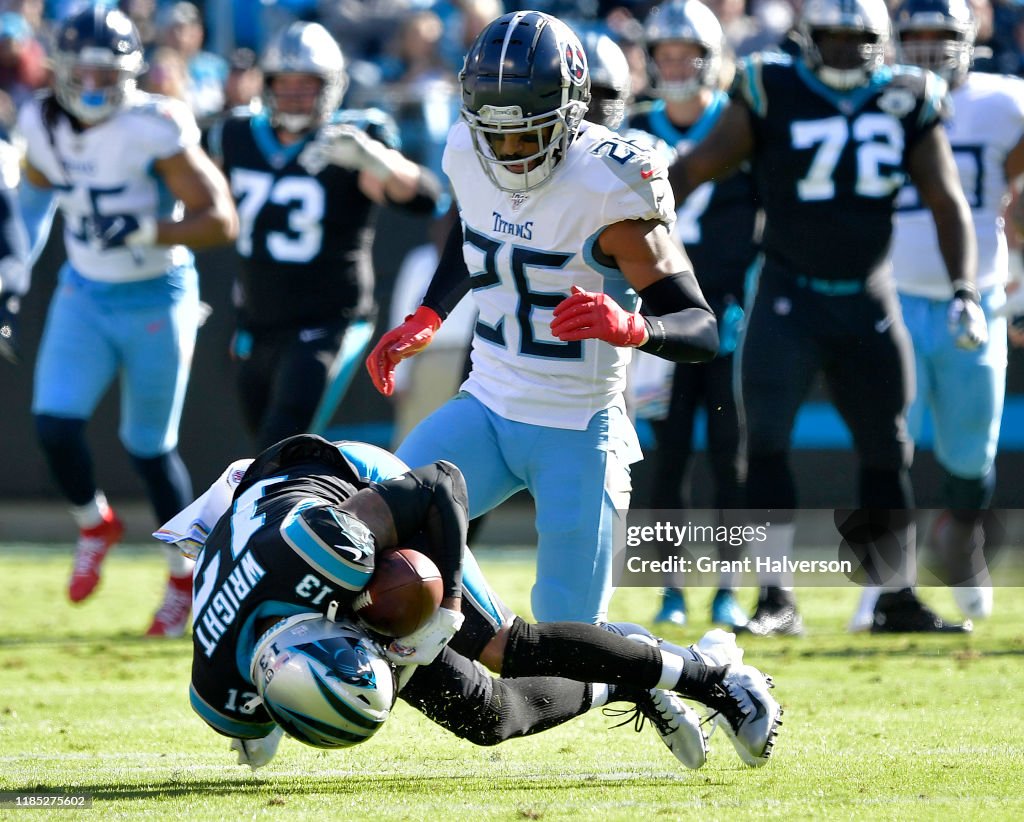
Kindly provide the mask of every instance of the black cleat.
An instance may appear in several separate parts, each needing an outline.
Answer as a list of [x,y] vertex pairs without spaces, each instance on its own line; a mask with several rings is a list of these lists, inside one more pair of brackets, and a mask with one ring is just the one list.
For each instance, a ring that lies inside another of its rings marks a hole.
[[911,588],[906,588],[896,592],[881,593],[875,607],[871,629],[871,633],[967,633],[973,631],[973,624],[969,619],[962,623],[953,623],[947,622],[921,602]]
[[791,592],[775,587],[766,587],[761,590],[755,613],[744,626],[735,626],[736,633],[747,633],[758,636],[771,636],[775,635],[798,636],[803,634],[802,619],[796,608],[795,600]]

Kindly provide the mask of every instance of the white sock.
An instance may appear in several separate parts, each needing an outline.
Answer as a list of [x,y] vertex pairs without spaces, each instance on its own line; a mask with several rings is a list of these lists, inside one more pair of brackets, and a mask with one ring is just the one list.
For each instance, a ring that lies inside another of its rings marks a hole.
[[[795,523],[790,523],[773,524],[766,528],[766,541],[751,543],[751,552],[761,559],[766,560],[773,565],[789,559],[792,553],[795,534]],[[793,575],[791,571],[775,570],[761,570],[758,575],[759,585],[781,588],[785,590],[792,590],[793,584]]]
[[592,695],[591,700],[590,709],[602,707],[608,703],[609,691],[608,685],[603,683],[591,683],[591,691]]
[[110,510],[106,497],[102,491],[97,490],[92,500],[81,506],[71,506],[71,513],[76,523],[80,529],[89,529],[100,525]]
[[684,660],[675,654],[662,649],[662,669],[660,678],[655,687],[659,689],[673,689],[679,682],[682,675]]
[[176,546],[170,545],[165,545],[164,549],[167,559],[170,575],[174,577],[191,576],[195,565],[194,561],[184,556]]

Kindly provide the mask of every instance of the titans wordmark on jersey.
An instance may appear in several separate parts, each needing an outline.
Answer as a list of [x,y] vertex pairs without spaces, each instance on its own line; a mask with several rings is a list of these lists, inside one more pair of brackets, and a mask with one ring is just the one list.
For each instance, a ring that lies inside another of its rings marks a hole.
[[[365,316],[373,307],[373,279],[371,254],[377,207],[359,188],[357,172],[328,164],[318,175],[310,175],[296,160],[311,136],[291,146],[281,146],[265,113],[230,118],[210,138],[211,153],[220,158],[238,208],[241,226],[236,246],[241,258],[242,325],[251,330],[303,328],[345,317]],[[389,147],[398,148],[397,132],[389,116],[375,110],[336,112],[332,122],[355,125]]]
[[137,92],[130,99],[128,105],[106,120],[82,131],[74,128],[67,116],[56,117],[53,123],[44,122],[41,98],[34,99],[19,111],[18,127],[27,144],[27,160],[51,182],[64,218],[64,238],[69,261],[76,270],[88,279],[107,282],[126,282],[156,278],[174,267],[192,262],[191,252],[182,245],[131,249],[124,246],[102,249],[94,241],[87,227],[96,217],[149,216],[161,219],[181,218],[180,205],[152,172],[153,162],[171,157],[199,144],[200,134],[194,117],[184,101]]
[[569,295],[573,284],[589,291],[607,293],[629,312],[637,309],[638,297],[619,271],[596,260],[594,245],[606,226],[625,220],[660,220],[670,227],[674,220],[674,203],[663,165],[653,153],[629,143],[602,126],[586,123],[544,187],[525,196],[508,194],[493,186],[477,160],[468,126],[459,122],[450,131],[442,165],[452,183],[464,228],[464,252],[479,313],[472,351],[473,370],[463,387],[498,414],[515,421],[583,431],[595,413],[620,402],[631,351],[596,340],[561,342],[550,331],[553,308]]
[[940,122],[948,104],[946,84],[934,74],[907,67],[885,67],[875,72],[869,84],[843,93],[822,84],[804,64],[785,55],[758,54],[743,62],[733,97],[749,108],[754,136],[754,169],[756,189],[767,217],[763,245],[768,259],[792,273],[826,280],[865,279],[887,264],[895,197],[906,178],[906,154],[923,135]]
[[[1004,166],[1008,154],[1024,136],[1024,80],[1014,77],[971,72],[962,84],[951,92],[953,115],[947,124],[948,134],[964,191],[972,212],[978,249],[978,285],[983,292],[1004,285],[1008,277],[1008,250],[1003,224],[1003,211],[1009,186]],[[936,241],[934,224],[912,184],[908,184],[900,192],[893,245],[893,271],[899,290],[905,293],[935,299],[950,299],[952,291]]]

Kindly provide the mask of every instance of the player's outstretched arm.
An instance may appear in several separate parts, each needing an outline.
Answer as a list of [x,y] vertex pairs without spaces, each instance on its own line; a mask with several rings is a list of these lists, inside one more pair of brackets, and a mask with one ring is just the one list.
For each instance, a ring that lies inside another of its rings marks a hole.
[[154,227],[153,243],[163,245],[183,244],[195,250],[218,246],[232,242],[237,236],[239,228],[238,217],[226,179],[206,153],[200,147],[190,147],[170,157],[157,161],[156,169],[174,196],[184,204],[185,216],[180,222],[160,221]]

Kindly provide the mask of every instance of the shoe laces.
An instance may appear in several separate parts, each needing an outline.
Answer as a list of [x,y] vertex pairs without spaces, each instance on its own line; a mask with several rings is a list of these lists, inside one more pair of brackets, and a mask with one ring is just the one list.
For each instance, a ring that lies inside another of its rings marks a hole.
[[73,566],[73,573],[77,575],[94,571],[98,560],[102,558],[108,546],[106,539],[101,536],[89,536],[81,535],[77,543]]
[[641,733],[648,718],[662,735],[667,735],[677,730],[677,726],[671,713],[662,712],[652,694],[648,694],[638,701],[633,708],[620,708],[606,707],[602,709],[603,715],[611,718],[626,717],[620,722],[610,727],[612,729],[624,726],[632,722],[634,729],[637,733]]
[[[722,682],[715,685],[710,699],[712,710],[703,722],[712,721],[721,714],[735,731],[739,729],[755,709],[750,697],[745,688],[735,680],[730,681],[728,672]],[[770,676],[765,675],[765,681],[769,689],[773,688],[774,684]]]

